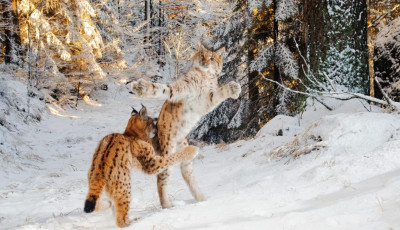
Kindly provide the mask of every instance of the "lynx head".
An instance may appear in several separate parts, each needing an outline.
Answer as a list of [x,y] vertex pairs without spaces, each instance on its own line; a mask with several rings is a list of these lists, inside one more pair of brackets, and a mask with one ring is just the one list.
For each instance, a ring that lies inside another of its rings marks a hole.
[[155,125],[156,120],[148,116],[146,107],[142,105],[142,109],[138,112],[132,107],[131,117],[128,122],[128,124],[125,130],[124,135],[133,136],[141,138],[143,138],[147,135],[147,138],[153,138],[156,134],[157,130],[156,129],[156,123]]
[[218,74],[221,72],[223,64],[223,59],[225,51],[225,48],[223,47],[215,50],[208,47],[202,44],[200,44],[198,49],[196,53],[194,54],[193,59],[193,65],[196,67],[201,67],[201,68],[216,74]]

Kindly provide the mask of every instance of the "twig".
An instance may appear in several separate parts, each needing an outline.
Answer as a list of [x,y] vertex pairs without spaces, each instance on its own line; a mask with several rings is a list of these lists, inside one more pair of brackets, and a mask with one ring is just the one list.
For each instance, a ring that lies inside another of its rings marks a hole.
[[383,96],[388,104],[392,109],[397,110],[397,109],[393,104],[393,102],[389,97],[384,91],[380,83],[375,76],[374,80]]
[[327,103],[322,102],[317,96],[309,93],[303,92],[296,90],[294,90],[278,82],[271,79],[267,78],[262,74],[258,72],[259,76],[260,75],[266,80],[276,84],[281,87],[285,90],[298,94],[302,94],[303,95],[308,96],[315,99],[316,100],[324,106],[329,110],[332,111],[333,109],[329,106],[325,104]]

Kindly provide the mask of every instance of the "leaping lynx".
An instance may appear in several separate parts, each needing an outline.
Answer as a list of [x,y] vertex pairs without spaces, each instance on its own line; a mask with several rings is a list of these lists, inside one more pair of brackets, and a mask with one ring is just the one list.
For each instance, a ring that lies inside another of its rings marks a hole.
[[[183,148],[188,145],[186,139],[191,130],[197,125],[201,118],[211,111],[221,103],[228,98],[236,99],[240,96],[241,88],[239,84],[232,81],[225,85],[218,85],[217,76],[222,70],[224,52],[226,48],[221,48],[217,50],[210,50],[201,45],[195,54],[194,54],[191,67],[187,73],[175,82],[171,84],[150,83],[142,79],[133,84],[133,93],[140,96],[162,98],[166,99],[161,111],[157,124],[159,141],[162,154],[165,156]],[[200,191],[195,181],[192,171],[192,161],[181,162],[181,172],[184,179],[188,185],[192,194],[198,202],[205,199]],[[163,208],[168,208],[172,206],[168,198],[166,188],[170,172],[170,170],[166,170],[159,174],[157,179],[160,201]]]
[[[150,174],[156,174],[165,169],[169,166],[184,161],[192,160],[196,155],[198,151],[197,147],[193,146],[189,146],[174,154],[162,156],[156,155],[152,143],[152,136],[155,136],[156,127],[151,118],[147,116],[146,109],[144,106],[138,113],[134,111],[123,134],[115,133],[105,136],[99,143],[94,153],[92,163],[88,174],[89,184],[89,190],[85,202],[84,211],[88,213],[97,210],[102,209],[98,199],[103,190],[104,190],[114,203],[116,216],[116,222],[119,227],[127,227],[130,223],[128,213],[130,205],[131,185],[130,169],[133,167],[138,167],[144,172]],[[111,206],[109,202],[107,206]]]

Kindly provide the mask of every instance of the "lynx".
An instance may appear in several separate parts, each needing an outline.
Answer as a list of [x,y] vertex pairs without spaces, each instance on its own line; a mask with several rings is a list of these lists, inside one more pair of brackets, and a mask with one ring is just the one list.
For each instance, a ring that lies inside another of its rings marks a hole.
[[[158,132],[158,137],[162,155],[167,157],[169,154],[188,146],[186,137],[190,132],[197,125],[201,118],[210,112],[221,103],[225,100],[229,98],[237,99],[241,92],[241,88],[239,84],[232,81],[225,85],[218,85],[217,76],[222,70],[224,52],[226,48],[222,48],[215,50],[211,50],[201,45],[192,58],[192,64],[188,72],[174,83],[168,84],[151,83],[141,79],[133,84],[132,89],[133,93],[139,96],[146,97],[162,98],[166,100],[161,110],[157,124]],[[181,173],[192,194],[197,201],[204,201],[204,196],[200,191],[195,181],[192,170],[192,161],[181,162]],[[169,168],[158,175],[157,182],[160,201],[162,207],[167,208],[172,207],[167,195],[167,185],[170,172]]]
[[101,204],[98,199],[103,190],[110,197],[114,204],[116,216],[116,222],[119,227],[127,227],[130,223],[128,213],[130,205],[131,187],[131,183],[130,168],[135,167],[139,168],[144,172],[150,174],[155,174],[164,170],[169,166],[184,161],[192,160],[196,155],[198,151],[197,147],[193,146],[189,146],[174,154],[162,156],[157,155],[153,146],[151,138],[155,136],[156,130],[154,120],[148,117],[146,108],[144,107],[138,112],[134,110],[126,128],[124,134],[115,133],[108,135],[101,140],[96,148],[88,175],[89,189],[85,202],[84,211],[88,213],[102,209]]

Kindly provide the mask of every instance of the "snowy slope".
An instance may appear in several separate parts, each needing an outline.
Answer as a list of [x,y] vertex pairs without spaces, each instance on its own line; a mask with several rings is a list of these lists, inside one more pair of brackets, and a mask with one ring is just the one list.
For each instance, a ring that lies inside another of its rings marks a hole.
[[[228,145],[203,146],[194,164],[196,179],[208,200],[199,203],[195,203],[176,166],[171,179],[169,192],[175,207],[167,210],[161,210],[158,199],[155,176],[145,175],[137,171],[133,172],[132,200],[130,213],[132,218],[140,218],[127,229],[327,229],[400,229],[400,115],[384,113],[373,107],[374,112],[368,112],[358,100],[344,103],[335,102],[335,110],[330,112],[317,105],[311,107],[299,118],[278,116],[265,126],[254,139],[238,141]],[[18,126],[21,131],[3,132],[4,135],[16,135],[27,147],[17,146],[19,155],[12,157],[17,164],[8,164],[6,155],[1,157],[0,181],[0,229],[117,229],[112,209],[101,212],[86,214],[82,210],[87,188],[87,172],[93,152],[98,140],[110,132],[122,132],[129,117],[131,105],[137,107],[143,102],[155,116],[159,113],[162,101],[138,99],[128,94],[124,86],[110,84],[110,90],[98,92],[94,97],[97,101],[91,105],[81,102],[76,110],[65,110],[52,106],[48,107],[49,113],[44,113],[41,122]],[[8,154],[16,154],[15,150],[9,147]],[[276,136],[281,129],[283,136]]]

